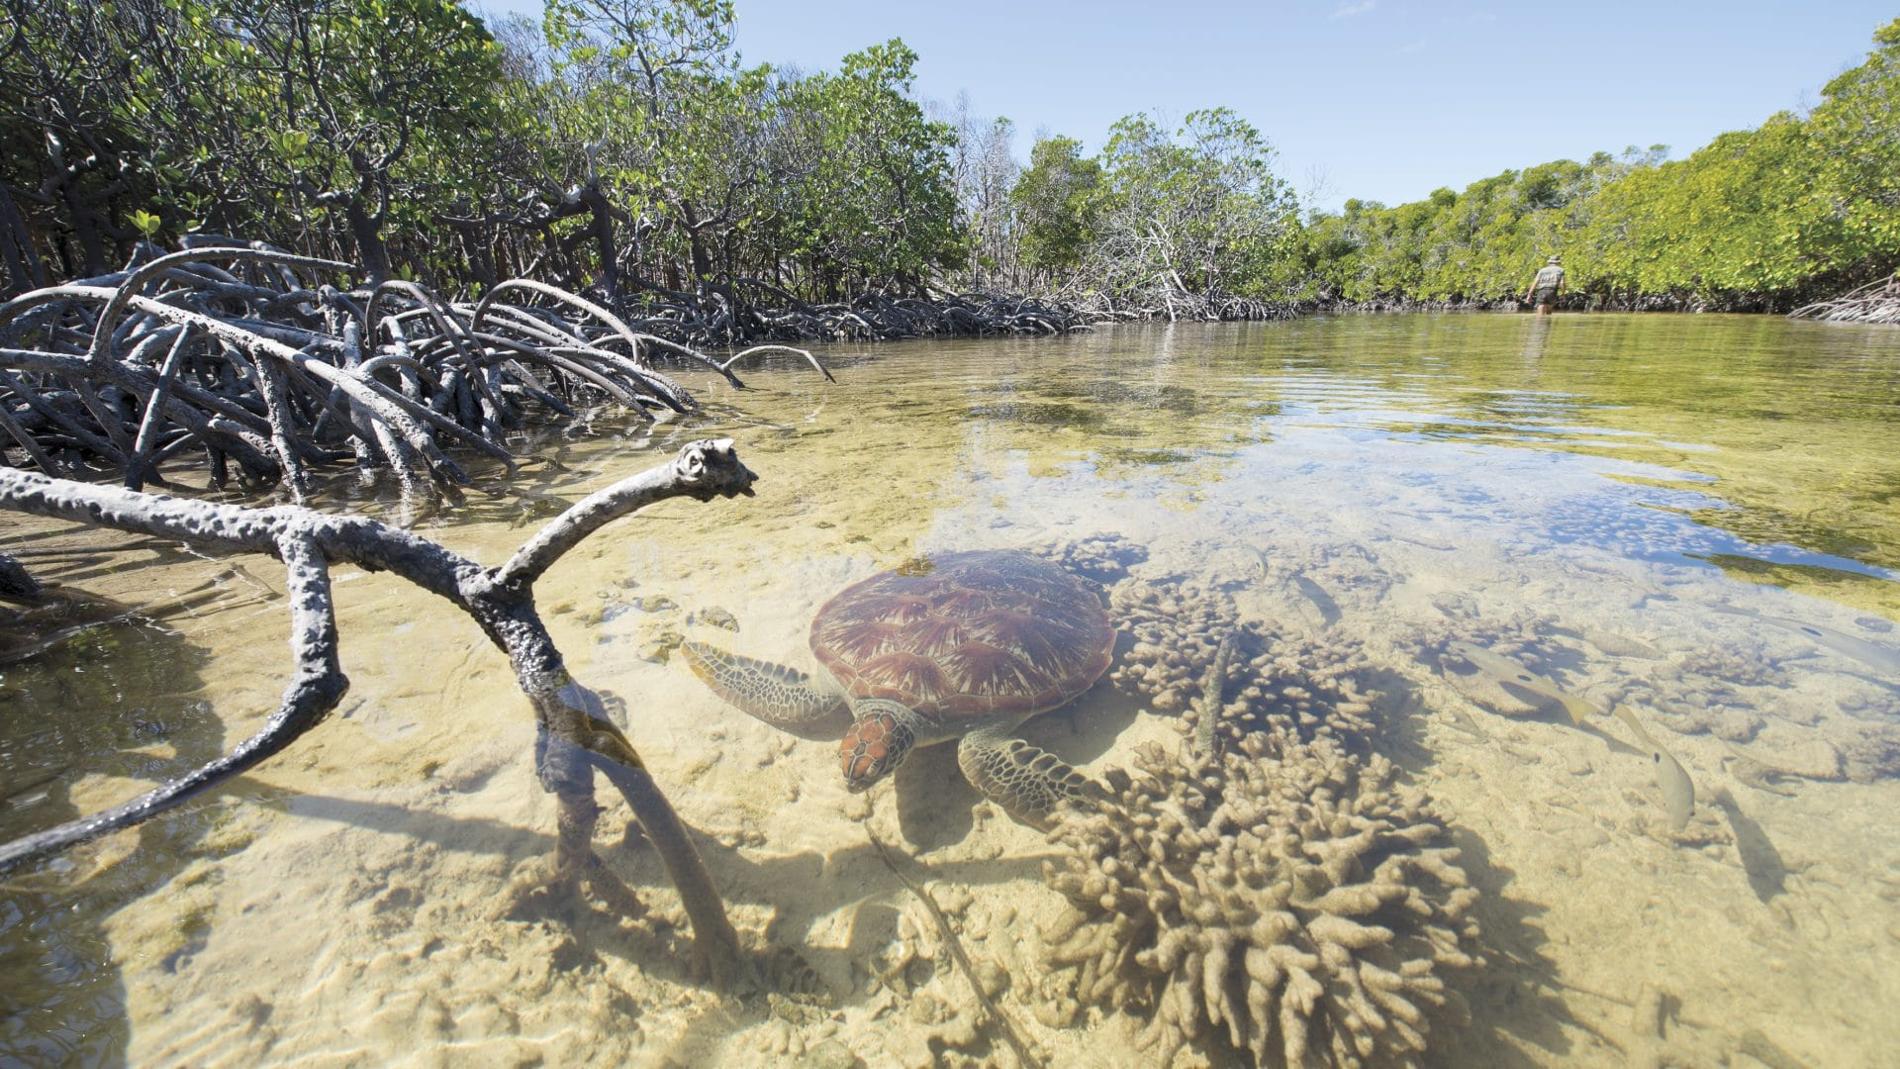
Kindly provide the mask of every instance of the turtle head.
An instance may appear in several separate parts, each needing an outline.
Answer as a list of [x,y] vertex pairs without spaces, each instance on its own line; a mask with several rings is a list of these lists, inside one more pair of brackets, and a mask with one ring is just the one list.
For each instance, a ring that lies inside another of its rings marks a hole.
[[853,704],[854,721],[840,743],[841,768],[848,788],[854,793],[866,790],[896,768],[910,752],[918,737],[914,727],[918,714],[900,703],[883,699],[861,699]]

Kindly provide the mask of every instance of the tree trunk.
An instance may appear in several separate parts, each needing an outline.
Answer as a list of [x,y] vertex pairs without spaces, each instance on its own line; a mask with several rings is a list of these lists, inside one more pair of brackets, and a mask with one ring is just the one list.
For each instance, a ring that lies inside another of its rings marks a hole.
[[346,218],[350,227],[361,265],[369,275],[368,281],[373,285],[386,280],[391,272],[387,244],[381,233],[380,223],[365,211],[359,198],[350,197],[344,203]]
[[704,230],[708,222],[700,219],[689,202],[682,200],[676,204],[688,238],[694,281],[698,282],[710,277],[712,272],[710,257],[705,246]]
[[579,200],[590,212],[590,227],[597,247],[600,264],[598,280],[600,285],[610,300],[618,296],[618,250],[611,206],[597,180],[593,180],[580,190]]
[[13,293],[46,286],[47,282],[44,268],[33,246],[32,234],[12,195],[11,188],[0,183],[0,259],[4,259],[7,280],[4,292]]

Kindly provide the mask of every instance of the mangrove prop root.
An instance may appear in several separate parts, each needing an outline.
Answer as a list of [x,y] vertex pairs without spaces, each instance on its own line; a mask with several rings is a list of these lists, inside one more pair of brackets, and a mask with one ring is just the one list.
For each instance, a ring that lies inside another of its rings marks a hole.
[[927,890],[901,868],[892,850],[867,828],[867,837],[885,865],[922,905],[932,918],[944,942],[986,1014],[996,1023],[1006,1043],[1012,1049],[1022,1069],[1032,1069],[1042,1064],[1016,1028],[1013,1022],[989,994],[979,980],[955,930],[941,908]]
[[30,598],[41,594],[41,586],[24,567],[15,558],[0,552],[0,596],[19,598]]
[[[711,371],[742,387],[731,367],[748,353],[720,362],[682,343],[637,330],[613,311],[559,288],[525,279],[500,283],[474,304],[456,302],[413,282],[394,280],[350,291],[320,282],[357,270],[345,263],[296,255],[255,242],[198,247],[163,255],[144,243],[126,271],[27,292],[0,306],[0,464],[19,462],[53,476],[116,473],[130,490],[162,481],[160,466],[200,457],[217,485],[233,463],[246,486],[284,485],[294,503],[303,503],[321,469],[353,463],[364,475],[387,471],[408,495],[450,495],[470,478],[448,453],[451,448],[474,449],[513,468],[508,438],[539,420],[562,420],[604,401],[644,416],[697,409],[693,395],[656,366],[658,360]],[[810,352],[767,346],[801,358],[829,379],[829,371]]]
[[[842,300],[819,303],[799,302],[775,287],[749,279],[733,279],[730,286],[706,287],[696,292],[643,293],[616,306],[624,320],[650,337],[658,336],[693,345],[728,345],[808,339],[893,340],[902,338],[1013,335],[1057,335],[1085,329],[1095,320],[1149,318],[1161,315],[1159,304],[1145,316],[1134,310],[1115,308],[1089,294],[1064,295],[1060,300],[1000,294],[935,292],[928,298],[869,291]],[[754,353],[785,352],[811,362],[810,353],[780,345],[759,345]],[[728,370],[746,354],[740,354],[719,365]]]
[[1821,301],[1798,308],[1789,313],[1790,318],[1801,318],[1825,321],[1884,324],[1900,324],[1900,274],[1892,278],[1874,282],[1836,298]]
[[[258,733],[227,754],[122,806],[0,845],[0,873],[114,830],[135,825],[259,764],[317,726],[341,699],[348,685],[338,660],[329,566],[341,562],[392,573],[450,602],[469,615],[508,658],[538,720],[536,775],[559,802],[556,870],[625,910],[630,894],[605,868],[590,846],[597,817],[593,773],[598,769],[624,796],[680,894],[692,927],[699,970],[721,986],[743,985],[752,973],[714,885],[676,813],[594,691],[572,679],[532,600],[533,581],[563,554],[602,525],[657,501],[683,496],[703,501],[749,494],[755,477],[724,439],[687,444],[673,460],[621,481],[552,519],[504,568],[488,568],[413,533],[362,517],[319,513],[301,507],[243,508],[72,481],[0,467],[0,507],[180,541],[206,552],[269,554],[286,567],[292,616],[292,678],[278,710]],[[0,580],[11,561],[0,557]]]

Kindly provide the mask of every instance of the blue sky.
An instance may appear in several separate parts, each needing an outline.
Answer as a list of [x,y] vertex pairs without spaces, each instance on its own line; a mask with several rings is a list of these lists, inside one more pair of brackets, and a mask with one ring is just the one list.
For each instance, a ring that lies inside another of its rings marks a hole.
[[[737,0],[737,43],[746,61],[834,69],[843,53],[896,36],[920,54],[917,95],[948,102],[964,91],[977,114],[1009,116],[1018,125],[1017,156],[1025,159],[1037,129],[1074,136],[1096,148],[1116,118],[1146,109],[1175,120],[1197,107],[1226,105],[1254,123],[1279,150],[1279,171],[1303,191],[1323,183],[1322,207],[1354,197],[1397,203],[1516,167],[1661,142],[1681,157],[1722,131],[1754,126],[1774,112],[1813,104],[1827,79],[1864,58],[1876,28],[1900,14],[1893,3],[1660,0],[1583,4],[1482,2],[1478,0],[1229,0],[1225,2],[1055,2],[968,0],[910,3],[870,0]],[[477,11],[539,13],[540,0],[472,0]]]

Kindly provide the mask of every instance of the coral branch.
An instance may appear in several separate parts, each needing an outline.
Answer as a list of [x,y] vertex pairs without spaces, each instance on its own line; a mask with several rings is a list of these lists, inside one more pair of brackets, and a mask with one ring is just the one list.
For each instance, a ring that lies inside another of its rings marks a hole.
[[1115,770],[1107,776],[1114,797],[1090,811],[1072,814],[1052,837],[1071,851],[1060,865],[1045,864],[1044,877],[1070,904],[1064,919],[1043,934],[1044,957],[1057,975],[1067,975],[1069,1016],[1084,1003],[1151,1014],[1142,1042],[1155,1065],[1168,1065],[1187,1044],[1244,1053],[1257,1066],[1295,1067],[1409,1063],[1424,1050],[1431,1015],[1458,1005],[1445,974],[1480,964],[1472,905],[1477,898],[1428,799],[1397,784],[1397,768],[1377,755],[1361,763],[1329,737],[1306,742],[1285,729],[1244,734],[1226,754],[1167,752],[1151,743],[1136,752],[1136,776]]

